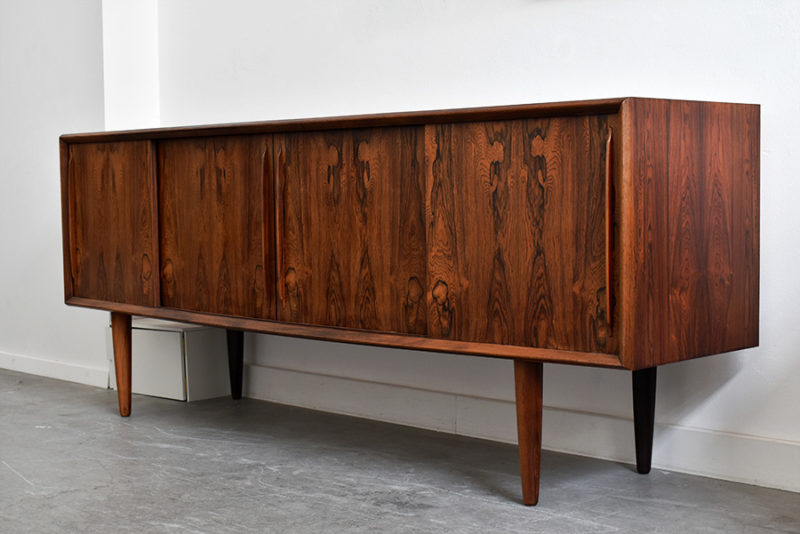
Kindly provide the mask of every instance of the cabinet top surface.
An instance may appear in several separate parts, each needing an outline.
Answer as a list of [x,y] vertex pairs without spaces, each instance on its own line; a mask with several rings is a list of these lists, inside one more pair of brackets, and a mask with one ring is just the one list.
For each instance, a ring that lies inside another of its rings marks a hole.
[[402,112],[378,114],[324,117],[191,126],[67,134],[60,136],[61,141],[67,143],[79,143],[196,137],[319,130],[392,126],[410,126],[434,123],[531,118],[558,115],[579,115],[617,113],[626,100],[648,100],[635,97],[603,99],[455,109]]

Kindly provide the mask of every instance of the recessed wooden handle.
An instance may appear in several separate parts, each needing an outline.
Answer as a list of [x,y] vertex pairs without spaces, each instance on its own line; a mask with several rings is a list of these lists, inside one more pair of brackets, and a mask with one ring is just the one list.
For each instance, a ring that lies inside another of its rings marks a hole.
[[67,178],[66,182],[67,196],[67,210],[69,211],[68,228],[61,230],[68,232],[70,248],[68,252],[70,261],[70,285],[69,292],[72,297],[76,283],[76,279],[79,275],[80,262],[79,261],[79,251],[75,245],[78,243],[74,221],[76,206],[76,195],[75,174],[73,153],[72,149],[68,145]]
[[284,200],[282,192],[282,175],[285,164],[285,158],[283,147],[279,145],[274,162],[274,217],[276,252],[276,278],[279,294],[278,313],[283,304],[286,300],[286,294],[282,262],[282,232],[283,204]]
[[613,299],[613,233],[614,211],[613,157],[613,130],[609,127],[606,143],[605,182],[606,248],[606,305],[607,323],[610,329],[612,325],[613,309],[612,311]]
[[274,187],[270,179],[272,178],[271,153],[272,143],[270,138],[266,137],[263,141],[263,148],[261,158],[262,212],[263,221],[262,229],[263,280],[265,291],[265,298],[267,302],[267,306],[271,305],[273,316],[275,311],[275,298],[270,303],[270,286],[274,287],[276,271],[274,252],[275,248],[275,241],[274,226],[268,223],[268,217],[274,213]]

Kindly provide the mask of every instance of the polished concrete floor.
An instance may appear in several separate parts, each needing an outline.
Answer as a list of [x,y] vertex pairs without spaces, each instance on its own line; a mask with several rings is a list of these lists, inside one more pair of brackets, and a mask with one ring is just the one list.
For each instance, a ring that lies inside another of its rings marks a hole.
[[454,532],[462,533],[515,532],[571,533],[642,532],[800,532],[800,494],[666,472],[638,475],[627,465],[547,452],[543,455],[540,505],[531,509],[520,504],[517,450],[512,446],[250,400],[219,399],[191,404],[134,396],[132,417],[124,419],[115,414],[115,392],[0,370],[0,533],[49,532],[237,533]]

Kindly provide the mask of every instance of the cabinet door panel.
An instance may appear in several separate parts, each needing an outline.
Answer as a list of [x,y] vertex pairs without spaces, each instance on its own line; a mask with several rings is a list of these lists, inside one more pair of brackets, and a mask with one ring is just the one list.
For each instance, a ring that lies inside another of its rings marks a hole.
[[158,304],[157,277],[152,274],[157,255],[155,239],[154,186],[152,147],[149,141],[75,144],[69,147],[70,155],[68,172],[70,265],[72,280],[72,292],[75,296],[108,301],[153,306]]
[[426,126],[426,207],[428,220],[429,334],[455,340],[510,344],[581,351],[616,352],[616,344],[606,319],[605,142],[608,131],[608,118],[599,116],[434,125]]
[[162,305],[194,311],[261,318],[274,318],[274,268],[272,264],[272,216],[265,216],[265,207],[272,214],[272,185],[269,167],[269,145],[267,136],[231,136],[226,137],[167,140],[160,142],[158,150]]
[[373,330],[425,334],[427,322],[425,306],[425,237],[421,175],[422,151],[422,128],[384,128],[288,134],[275,139],[280,169],[278,240],[280,276],[278,318],[285,321]]

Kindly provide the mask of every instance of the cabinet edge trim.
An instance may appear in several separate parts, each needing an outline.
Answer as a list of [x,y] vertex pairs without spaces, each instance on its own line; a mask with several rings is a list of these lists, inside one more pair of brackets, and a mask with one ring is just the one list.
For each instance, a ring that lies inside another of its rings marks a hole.
[[401,334],[357,330],[333,327],[288,323],[261,319],[237,317],[169,308],[158,308],[105,301],[73,296],[65,301],[68,305],[79,306],[163,319],[264,333],[329,341],[437,352],[447,352],[478,356],[532,360],[553,363],[564,363],[600,367],[623,368],[618,355],[612,354],[587,352],[448,340]]

